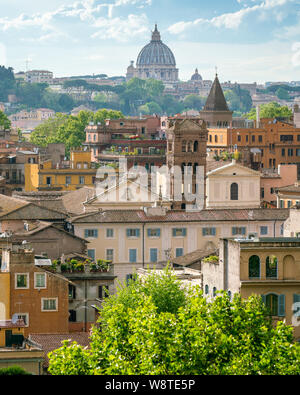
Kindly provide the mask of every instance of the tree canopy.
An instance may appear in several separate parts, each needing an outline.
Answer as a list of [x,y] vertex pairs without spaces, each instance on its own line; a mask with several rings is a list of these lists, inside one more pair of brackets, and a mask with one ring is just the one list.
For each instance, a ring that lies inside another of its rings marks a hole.
[[[263,118],[290,118],[292,115],[292,110],[290,109],[286,106],[281,106],[276,102],[269,102],[271,103],[264,104],[260,106],[260,117]],[[245,116],[248,117],[246,118],[255,120],[256,118],[256,108],[252,108],[250,112]]]
[[11,125],[11,122],[4,112],[0,111],[0,130],[2,129],[6,130],[10,129]]
[[103,109],[96,112],[86,111],[80,111],[78,115],[76,116],[58,113],[54,117],[47,120],[35,128],[35,130],[31,133],[30,140],[32,143],[42,147],[46,146],[50,143],[64,143],[66,148],[67,154],[71,148],[79,147],[86,139],[85,128],[88,126],[89,122],[100,123],[98,122],[104,123],[105,119],[117,119],[123,117],[122,112]]
[[242,89],[241,90],[240,85],[236,85],[234,88],[229,90],[225,91],[224,95],[226,99],[229,109],[239,115],[241,115],[248,112],[251,108],[253,103],[252,104],[252,99],[250,94],[248,90]]
[[273,326],[265,306],[261,298],[253,295],[246,301],[236,294],[232,300],[227,293],[221,293],[209,302],[198,288],[184,288],[173,272],[168,268],[161,274],[150,274],[145,281],[138,278],[121,287],[116,294],[106,299],[100,312],[98,326],[93,328],[90,345],[87,350],[76,343],[64,342],[62,348],[49,353],[49,372],[53,375],[300,375],[300,345],[293,341],[293,329],[281,322]]

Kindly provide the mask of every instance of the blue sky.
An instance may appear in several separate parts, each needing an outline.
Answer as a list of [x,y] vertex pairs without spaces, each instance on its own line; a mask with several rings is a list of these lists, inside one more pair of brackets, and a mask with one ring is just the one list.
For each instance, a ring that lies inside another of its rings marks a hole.
[[24,70],[28,59],[30,68],[52,70],[57,77],[75,75],[104,73],[110,75],[124,75],[131,60],[136,60],[139,51],[149,40],[155,23],[157,23],[163,40],[174,52],[182,80],[188,80],[197,66],[204,79],[213,79],[216,65],[221,81],[255,82],[300,80],[300,0],[126,0],[51,0],[51,2],[32,0],[1,0],[0,33],[0,64],[13,67],[17,71]]

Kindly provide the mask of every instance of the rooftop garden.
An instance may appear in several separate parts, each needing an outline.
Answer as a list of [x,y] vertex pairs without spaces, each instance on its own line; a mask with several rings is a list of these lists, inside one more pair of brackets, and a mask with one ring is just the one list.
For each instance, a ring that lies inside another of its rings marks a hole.
[[107,260],[98,260],[94,262],[90,260],[83,261],[72,259],[65,262],[61,262],[60,260],[53,260],[50,270],[54,272],[58,272],[60,267],[61,273],[85,273],[87,267],[90,272],[102,272],[106,273],[110,271],[111,266],[112,262]]

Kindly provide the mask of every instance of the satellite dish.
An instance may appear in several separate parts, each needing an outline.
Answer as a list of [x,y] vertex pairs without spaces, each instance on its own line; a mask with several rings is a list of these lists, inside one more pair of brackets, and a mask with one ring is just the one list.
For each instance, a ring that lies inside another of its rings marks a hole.
[[14,314],[12,317],[12,320],[11,320],[14,325],[15,323],[16,325],[17,321],[19,321],[19,317],[18,314]]

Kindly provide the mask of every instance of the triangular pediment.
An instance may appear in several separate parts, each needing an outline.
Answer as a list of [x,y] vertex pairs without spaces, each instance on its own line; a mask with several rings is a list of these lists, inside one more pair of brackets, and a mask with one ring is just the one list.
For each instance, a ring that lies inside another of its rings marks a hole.
[[220,167],[206,174],[209,176],[221,176],[219,175],[226,176],[231,176],[234,174],[237,176],[261,176],[260,172],[254,170],[236,163],[231,163],[231,164]]
[[144,203],[155,202],[159,200],[160,196],[148,187],[144,185],[140,185],[139,183],[129,179],[124,179],[114,186],[106,190],[100,188],[96,188],[96,196],[89,200],[83,205],[88,206],[98,206],[102,204],[115,204],[119,203],[124,204],[129,203],[133,204],[136,203],[140,205]]

